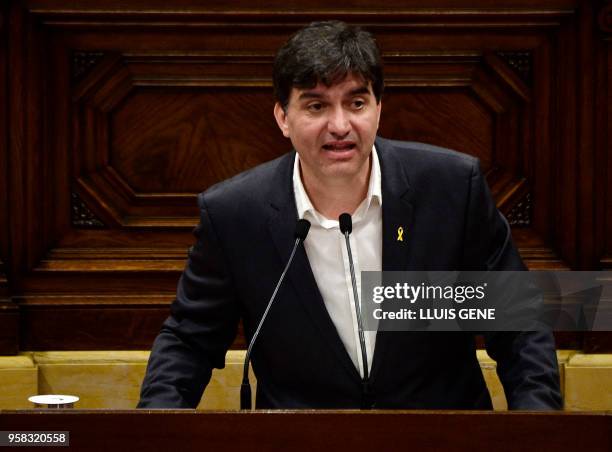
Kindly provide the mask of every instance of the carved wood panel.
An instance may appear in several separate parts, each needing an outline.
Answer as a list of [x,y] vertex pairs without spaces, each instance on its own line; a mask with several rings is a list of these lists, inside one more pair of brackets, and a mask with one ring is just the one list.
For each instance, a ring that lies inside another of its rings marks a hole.
[[270,93],[270,83],[265,79],[270,63],[270,57],[219,55],[134,54],[107,56],[87,71],[73,90],[75,134],[73,153],[75,157],[73,179],[77,197],[81,200],[82,211],[89,211],[104,224],[116,227],[177,227],[192,226],[198,215],[193,201],[196,193],[239,172],[280,155],[287,146],[280,137],[271,114],[273,103]]
[[[277,129],[272,116],[271,64],[275,50],[293,32],[310,21],[336,18],[360,24],[375,34],[384,54],[387,87],[383,101],[381,135],[392,138],[425,141],[479,156],[498,205],[508,218],[522,255],[531,268],[592,268],[612,262],[609,235],[611,225],[609,137],[610,87],[609,3],[565,0],[461,1],[389,1],[383,8],[375,1],[363,1],[357,9],[348,1],[296,3],[290,15],[281,0],[265,0],[255,10],[249,2],[236,0],[231,4],[182,0],[171,3],[152,0],[70,2],[66,0],[27,0],[5,4],[0,29],[9,39],[0,57],[0,77],[8,77],[6,101],[0,111],[0,131],[9,126],[6,143],[0,143],[0,170],[7,170],[5,199],[0,192],[0,209],[10,227],[0,238],[4,259],[12,279],[10,296],[19,306],[21,318],[20,343],[25,349],[74,347],[74,331],[82,348],[146,348],[166,313],[192,237],[190,231],[197,221],[196,193],[225,178],[284,153],[290,146]],[[4,60],[12,62],[9,75]],[[56,322],[51,330],[45,319]]]
[[612,157],[610,153],[612,146],[612,129],[610,125],[612,120],[612,1],[605,1],[602,5],[598,15],[599,35],[601,42],[601,47],[599,52],[598,93],[596,105],[597,119],[596,125],[597,135],[597,160],[599,169],[596,190],[603,195],[598,198],[597,233],[600,264],[603,268],[612,269],[612,240],[610,232],[612,228]]
[[18,324],[19,318],[17,305],[11,301],[6,261],[9,254],[9,228],[8,193],[9,189],[8,174],[8,105],[7,101],[8,59],[8,5],[4,4],[0,8],[0,97],[3,101],[0,105],[0,353],[13,354],[18,353]]

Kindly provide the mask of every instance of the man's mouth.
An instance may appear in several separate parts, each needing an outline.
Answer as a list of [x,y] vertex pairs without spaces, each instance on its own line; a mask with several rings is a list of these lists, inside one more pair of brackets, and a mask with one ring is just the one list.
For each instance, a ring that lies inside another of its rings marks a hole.
[[357,145],[353,142],[347,141],[338,141],[336,142],[329,142],[323,145],[323,149],[327,150],[328,151],[334,151],[338,152],[347,151],[354,149]]

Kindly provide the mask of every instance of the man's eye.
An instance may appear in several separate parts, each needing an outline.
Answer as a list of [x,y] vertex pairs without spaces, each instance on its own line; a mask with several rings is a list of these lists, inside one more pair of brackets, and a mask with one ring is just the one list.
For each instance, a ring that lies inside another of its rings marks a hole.
[[322,104],[318,103],[312,103],[314,104],[309,104],[307,107],[308,110],[312,112],[318,112],[322,110],[323,106]]
[[354,109],[361,109],[365,106],[365,102],[362,100],[354,100],[352,104]]

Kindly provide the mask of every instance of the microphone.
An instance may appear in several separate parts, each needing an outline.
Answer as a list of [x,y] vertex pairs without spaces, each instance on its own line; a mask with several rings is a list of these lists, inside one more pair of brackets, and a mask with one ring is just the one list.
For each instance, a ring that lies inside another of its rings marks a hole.
[[274,301],[280,287],[293,260],[299,244],[304,241],[308,233],[311,224],[308,220],[302,219],[298,219],[294,235],[295,241],[291,254],[274,290],[260,321],[250,342],[245,358],[243,372],[243,376],[240,393],[240,410],[250,410],[252,406],[251,401],[251,389],[248,375],[250,358],[251,353],[256,340],[269,311],[271,306]]
[[339,216],[339,224],[340,230],[343,235],[350,235],[352,231],[352,219],[349,213],[344,213]]
[[309,231],[311,224],[308,220],[302,219],[298,220],[298,221],[296,225],[296,229],[294,235],[295,238],[301,240],[299,241],[304,241]]
[[351,217],[348,213],[344,213],[339,216],[339,224],[341,233],[344,235],[348,254],[352,286],[353,290],[354,302],[356,311],[359,337],[363,368],[363,379],[364,391],[367,392],[367,383],[369,376],[364,330],[359,299],[353,262],[349,236],[352,231],[352,221]]

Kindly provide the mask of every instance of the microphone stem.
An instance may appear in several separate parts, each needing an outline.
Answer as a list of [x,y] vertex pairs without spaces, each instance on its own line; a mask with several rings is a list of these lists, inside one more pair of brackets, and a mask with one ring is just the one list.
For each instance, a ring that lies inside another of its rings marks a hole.
[[363,368],[363,380],[367,381],[369,377],[368,365],[364,331],[363,326],[360,304],[358,294],[355,274],[350,242],[349,234],[347,230],[344,234],[347,248],[353,293],[357,319],[359,337]]
[[289,268],[291,264],[300,242],[300,238],[296,238],[295,243],[290,256],[264,312],[254,334],[253,335],[246,353],[243,370],[243,378],[242,383],[244,394],[249,394],[249,398],[248,402],[245,400],[243,401],[241,396],[241,405],[247,404],[245,406],[241,406],[241,409],[250,409],[250,389],[249,376],[248,378],[250,357],[252,349],[273,302]]

